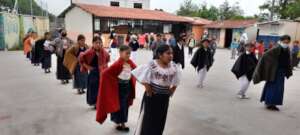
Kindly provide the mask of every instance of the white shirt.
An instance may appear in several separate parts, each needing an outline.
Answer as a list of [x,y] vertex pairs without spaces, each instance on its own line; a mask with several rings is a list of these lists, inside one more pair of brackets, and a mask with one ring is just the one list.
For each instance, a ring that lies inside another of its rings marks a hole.
[[118,78],[122,80],[130,80],[131,76],[131,70],[132,70],[130,65],[126,63],[126,64],[123,65],[123,67],[122,71],[119,75]]
[[171,62],[168,68],[163,68],[159,66],[156,60],[152,60],[154,61],[149,62],[149,64],[141,66],[132,71],[132,73],[136,78],[139,82],[144,83],[150,84],[152,83],[160,86],[167,87],[174,86],[178,86],[180,82],[181,74],[180,70],[175,63]]

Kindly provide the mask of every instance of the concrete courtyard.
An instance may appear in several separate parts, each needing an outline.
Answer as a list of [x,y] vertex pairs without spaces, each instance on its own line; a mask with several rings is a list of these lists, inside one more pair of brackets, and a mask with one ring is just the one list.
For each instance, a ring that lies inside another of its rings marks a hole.
[[[294,76],[286,82],[286,87],[284,103],[280,112],[272,112],[265,109],[263,104],[259,102],[260,96],[262,91],[263,83],[255,86],[252,84],[247,94],[252,98],[249,100],[241,100],[235,97],[239,87],[239,83],[230,71],[234,61],[229,59],[230,51],[219,49],[216,55],[216,60],[206,79],[205,88],[201,89],[196,88],[196,73],[189,63],[191,58],[186,57],[186,63],[187,67],[183,72],[182,82],[171,101],[164,135],[300,135],[300,70],[294,72]],[[123,135],[114,130],[114,125],[108,118],[104,125],[98,124],[95,120],[95,111],[86,104],[86,95],[80,96],[76,94],[76,90],[72,89],[72,84],[62,86],[55,76],[56,62],[55,56],[53,56],[53,62],[52,73],[46,75],[40,67],[33,67],[30,63],[21,52],[0,52],[0,135]],[[144,91],[142,85],[137,85],[137,97],[134,103],[130,110],[129,121],[131,132],[125,135],[132,135],[136,126],[138,118],[142,95]],[[152,57],[150,51],[143,50],[138,53],[138,64],[143,64],[148,62]]]

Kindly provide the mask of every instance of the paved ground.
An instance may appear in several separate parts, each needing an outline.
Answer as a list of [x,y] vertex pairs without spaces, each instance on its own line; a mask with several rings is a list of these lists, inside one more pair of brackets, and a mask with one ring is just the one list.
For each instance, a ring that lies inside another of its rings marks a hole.
[[[182,84],[173,98],[172,97],[165,133],[165,135],[300,135],[300,94],[299,90],[300,76],[300,71],[296,71],[294,77],[287,82],[285,96],[285,105],[281,108],[282,112],[272,112],[265,110],[263,104],[259,103],[259,100],[263,84],[250,87],[249,92],[250,100],[240,100],[235,97],[238,89],[238,83],[230,71],[233,61],[229,59],[229,50],[218,50],[216,58],[216,63],[209,73],[205,89],[196,89],[195,84],[196,77],[195,70],[188,64],[183,74]],[[33,67],[24,57],[21,52],[0,52],[0,135],[116,135],[121,134],[114,131],[114,125],[108,120],[104,125],[100,125],[95,122],[95,112],[87,105],[85,96],[80,96],[76,95],[76,91],[72,89],[72,85],[62,85],[55,78],[55,73],[45,75],[39,67]],[[130,111],[129,123],[130,127],[134,128],[137,122],[141,98],[143,91],[142,87],[138,84],[138,96],[133,106]],[[151,58],[151,52],[145,51],[141,51],[139,54],[138,64],[145,63]],[[189,62],[189,58],[187,58],[187,63]],[[54,67],[51,71],[55,71]],[[132,132],[127,135],[132,135]]]

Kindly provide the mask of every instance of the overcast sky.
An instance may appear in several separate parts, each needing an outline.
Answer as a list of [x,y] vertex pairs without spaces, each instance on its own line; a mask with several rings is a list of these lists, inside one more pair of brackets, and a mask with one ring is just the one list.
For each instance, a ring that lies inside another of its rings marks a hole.
[[[239,2],[241,7],[244,11],[245,15],[252,15],[260,13],[258,8],[260,4],[261,5],[267,0],[228,0],[231,4],[237,2]],[[184,0],[151,0],[151,9],[159,8],[163,9],[168,12],[175,13],[176,10],[179,9],[180,5]],[[57,15],[62,12],[65,8],[69,6],[70,2],[70,0],[35,0],[38,1],[44,1],[48,3],[48,7],[49,11]],[[213,5],[218,6],[226,0],[193,0],[193,2],[199,4],[203,2],[205,2],[209,5]]]

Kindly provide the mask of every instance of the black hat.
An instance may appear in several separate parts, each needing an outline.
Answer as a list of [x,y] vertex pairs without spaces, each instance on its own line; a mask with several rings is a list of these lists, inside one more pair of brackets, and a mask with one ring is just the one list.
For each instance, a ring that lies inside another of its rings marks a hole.
[[201,43],[208,42],[210,43],[210,40],[206,38],[202,40]]

